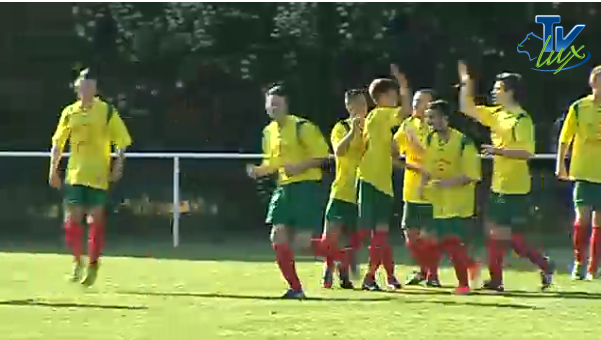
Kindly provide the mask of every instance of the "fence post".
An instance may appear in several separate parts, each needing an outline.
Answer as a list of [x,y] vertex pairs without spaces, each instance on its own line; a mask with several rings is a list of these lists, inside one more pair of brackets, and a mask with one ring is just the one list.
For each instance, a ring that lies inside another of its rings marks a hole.
[[179,227],[180,213],[180,159],[178,156],[174,156],[173,159],[173,207],[172,226],[173,246],[178,248],[180,241]]

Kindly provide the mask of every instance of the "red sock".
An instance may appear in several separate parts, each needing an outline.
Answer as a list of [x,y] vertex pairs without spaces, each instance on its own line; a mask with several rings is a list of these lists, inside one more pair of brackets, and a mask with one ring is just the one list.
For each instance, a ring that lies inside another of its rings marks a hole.
[[104,229],[103,225],[101,221],[95,221],[90,224],[88,233],[89,233],[88,241],[89,263],[93,264],[97,263],[104,245]]
[[443,249],[449,256],[454,267],[457,279],[460,287],[469,287],[468,273],[468,269],[469,257],[465,246],[458,237],[454,236],[445,238],[441,244]]
[[79,261],[83,253],[83,237],[84,231],[83,227],[80,223],[80,221],[76,221],[72,219],[68,219],[64,224],[65,242],[67,246],[71,249],[75,261]]
[[283,276],[288,283],[291,289],[296,290],[301,290],[302,288],[301,284],[296,271],[294,258],[294,254],[288,244],[277,245],[273,244],[272,246],[275,251],[276,255],[276,262],[278,265]]
[[548,264],[542,253],[533,247],[527,244],[523,235],[513,233],[511,239],[511,243],[513,249],[520,257],[527,258],[534,264],[544,271],[548,270]]
[[420,267],[420,271],[423,276],[427,275],[428,268],[428,264],[426,260],[427,255],[424,248],[423,239],[418,238],[412,242],[407,239],[406,245],[411,255]]
[[369,247],[369,263],[368,270],[366,274],[366,278],[371,279],[375,279],[375,275],[379,267],[382,263],[383,251],[383,245],[382,238],[381,234],[377,232],[372,232],[371,244]]
[[503,265],[505,253],[506,243],[505,241],[492,239],[488,239],[487,243],[488,253],[488,264],[491,281],[495,283],[501,284],[503,281]]
[[438,280],[438,268],[440,261],[442,257],[441,248],[436,240],[425,240],[425,244],[423,253],[422,257],[423,256],[427,264],[427,280]]
[[599,226],[593,226],[590,242],[590,246],[589,255],[590,259],[587,271],[592,274],[596,274],[597,271],[601,253],[601,230]]
[[395,274],[395,265],[394,261],[393,248],[389,244],[387,239],[388,237],[388,231],[376,231],[376,233],[380,239],[380,243],[382,248],[381,254],[382,258],[381,257],[382,264],[385,269],[387,276],[389,280],[393,278]]
[[573,242],[574,258],[575,262],[579,264],[584,264],[586,255],[587,235],[587,230],[586,226],[582,226],[577,221],[574,225],[572,238]]

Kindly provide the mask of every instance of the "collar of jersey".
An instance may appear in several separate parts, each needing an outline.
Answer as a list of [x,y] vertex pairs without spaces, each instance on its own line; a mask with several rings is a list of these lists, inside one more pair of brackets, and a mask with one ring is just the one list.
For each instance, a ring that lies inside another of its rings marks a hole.
[[[81,111],[82,105],[82,101],[80,100],[78,100],[75,105],[75,109],[78,111]],[[99,97],[95,96],[92,102],[92,103],[91,107],[88,110],[88,111],[96,105],[99,101]]]

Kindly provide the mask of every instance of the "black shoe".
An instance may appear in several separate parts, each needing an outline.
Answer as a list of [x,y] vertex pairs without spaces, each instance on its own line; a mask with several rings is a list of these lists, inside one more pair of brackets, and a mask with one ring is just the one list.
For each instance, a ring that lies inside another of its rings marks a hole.
[[502,283],[496,283],[489,280],[490,281],[485,281],[482,287],[483,290],[486,290],[500,292],[504,292],[504,287]]
[[340,282],[340,286],[342,289],[353,290],[354,288],[354,287],[353,283],[349,280],[341,280]]
[[547,263],[547,267],[548,267],[546,271],[541,271],[540,275],[541,277],[541,290],[544,290],[543,291],[547,289],[552,285],[554,273],[556,269],[556,265],[555,262],[548,257],[544,257]]
[[442,288],[442,286],[439,280],[437,279],[433,279],[431,280],[427,280],[425,284],[427,286],[425,287],[434,288]]
[[387,283],[388,288],[392,289],[393,290],[397,290],[402,288],[402,286],[396,277],[392,276],[393,277],[388,278]]
[[363,283],[362,284],[362,290],[369,291],[382,291],[375,280],[370,280],[364,279]]
[[408,286],[414,285],[418,285],[422,284],[425,280],[425,275],[422,273],[418,271],[414,271],[413,273],[408,276],[405,282],[405,285]]
[[292,299],[301,300],[307,298],[302,290],[296,290],[290,289],[283,295],[282,295],[281,299]]

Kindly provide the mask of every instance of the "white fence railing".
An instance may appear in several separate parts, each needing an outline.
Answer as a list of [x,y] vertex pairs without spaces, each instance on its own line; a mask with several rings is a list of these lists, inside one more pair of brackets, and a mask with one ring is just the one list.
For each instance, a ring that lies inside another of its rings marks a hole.
[[[141,152],[139,153],[134,152],[125,154],[127,158],[169,159],[173,161],[173,177],[172,181],[173,189],[173,203],[172,232],[173,246],[178,248],[180,241],[179,223],[180,221],[180,159],[230,159],[253,160],[258,160],[262,158],[262,154],[221,153],[193,153]],[[0,151],[0,157],[34,158],[45,157],[50,157],[50,152],[28,152]],[[533,158],[538,159],[556,159],[556,154],[538,154]],[[489,159],[493,157],[481,155],[481,158]],[[62,157],[69,157],[68,152]]]

